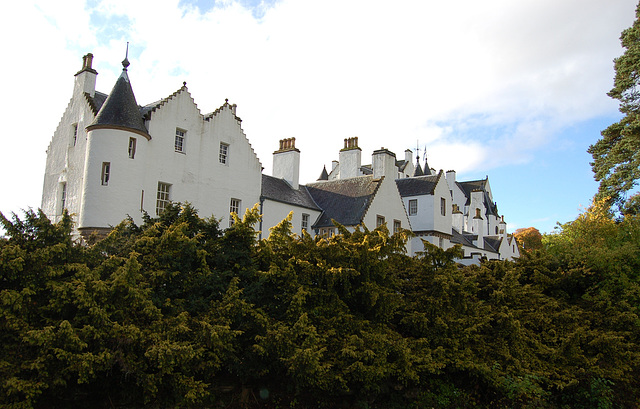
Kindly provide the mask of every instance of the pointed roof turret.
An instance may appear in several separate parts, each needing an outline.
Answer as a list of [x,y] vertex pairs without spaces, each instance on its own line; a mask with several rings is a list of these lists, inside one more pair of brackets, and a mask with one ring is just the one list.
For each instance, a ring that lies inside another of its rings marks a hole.
[[326,169],[326,164],[323,168],[323,169],[320,176],[317,180],[320,181],[328,180],[329,178],[329,177],[328,173]]
[[151,139],[144,124],[144,121],[134,95],[127,72],[127,69],[130,64],[127,57],[122,62],[123,70],[111,92],[102,106],[95,119],[87,128],[88,132],[95,129],[117,129],[130,131],[138,134],[148,139]]

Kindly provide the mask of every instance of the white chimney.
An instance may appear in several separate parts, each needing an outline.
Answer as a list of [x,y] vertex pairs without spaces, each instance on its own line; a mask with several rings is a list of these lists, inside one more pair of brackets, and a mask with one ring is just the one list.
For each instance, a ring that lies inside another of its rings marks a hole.
[[453,203],[452,208],[453,206],[452,217],[452,224],[453,228],[457,230],[460,233],[462,233],[463,229],[464,216],[463,214],[460,210],[458,205]]
[[372,163],[374,180],[380,178],[384,176],[392,179],[393,180],[397,179],[398,173],[396,163],[396,155],[392,152],[384,148],[374,151],[372,157]]
[[288,138],[279,141],[279,149],[273,153],[273,169],[272,173],[274,177],[283,179],[289,183],[292,187],[292,188],[297,190],[299,187],[300,151],[295,146],[295,138]]
[[93,54],[89,53],[83,56],[83,65],[82,69],[75,74],[74,92],[76,90],[81,93],[87,93],[93,98],[95,94],[95,90],[96,78],[98,73],[92,67]]
[[478,236],[477,237],[476,246],[482,249],[484,248],[484,221],[481,215],[481,210],[478,208],[476,208],[475,213],[472,224],[473,225],[473,229],[472,233]]
[[361,150],[358,146],[358,137],[344,138],[344,148],[339,151],[339,163],[340,167],[339,172],[339,178],[343,179],[355,177],[360,175],[361,161]]

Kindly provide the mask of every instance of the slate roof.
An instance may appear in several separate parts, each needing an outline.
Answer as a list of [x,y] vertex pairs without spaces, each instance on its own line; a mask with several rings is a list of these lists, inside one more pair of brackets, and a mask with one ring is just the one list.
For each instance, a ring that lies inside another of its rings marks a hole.
[[84,94],[91,108],[94,115],[98,113],[105,101],[108,96],[109,95],[96,91],[93,97],[90,96],[90,94],[85,92]]
[[326,166],[324,166],[320,176],[317,180],[319,181],[323,181],[328,180],[329,176],[327,170],[326,171]]
[[262,184],[261,197],[266,199],[319,211],[323,210],[316,205],[305,186],[301,185],[298,190],[292,188],[285,180],[266,175],[262,175]]
[[496,202],[492,202],[486,189],[486,184],[488,179],[483,179],[479,180],[460,182],[455,183],[462,189],[464,193],[467,198],[465,205],[469,205],[471,200],[471,193],[475,190],[483,190],[483,199],[485,206],[487,209],[487,214],[493,215],[497,217],[499,215]]
[[[456,230],[452,228],[452,234],[451,243],[456,244],[460,244],[464,246],[474,248],[479,248],[472,242],[477,241],[478,236],[474,234],[468,233],[461,233]],[[501,237],[497,236],[484,236],[483,250],[499,254],[499,249],[502,239]]]
[[452,228],[452,237],[450,241],[455,244],[460,244],[464,246],[473,247],[477,247],[473,244],[473,240],[474,240],[478,239],[476,235],[467,234],[463,234]]
[[146,129],[139,107],[137,103],[125,68],[113,88],[109,95],[101,106],[93,122],[87,128],[87,130],[98,129],[123,129],[131,131],[141,135],[149,139],[151,138]]
[[412,176],[416,177],[420,176],[424,176],[424,173],[420,164],[418,163],[414,171],[414,175]]
[[406,178],[398,179],[395,181],[401,197],[424,195],[432,195],[439,179],[440,175],[435,176],[423,176],[411,178]]
[[315,202],[323,211],[313,227],[316,228],[333,226],[332,219],[345,226],[355,226],[361,224],[368,209],[383,179],[375,179],[369,175],[345,179],[340,179],[309,184],[306,186],[311,196]]
[[500,237],[492,236],[485,236],[484,238],[485,250],[488,250],[493,251],[497,253],[499,252],[500,244],[502,240]]

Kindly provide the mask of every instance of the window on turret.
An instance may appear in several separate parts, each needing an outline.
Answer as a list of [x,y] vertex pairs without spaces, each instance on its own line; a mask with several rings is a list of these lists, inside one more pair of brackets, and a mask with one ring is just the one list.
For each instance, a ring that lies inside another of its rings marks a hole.
[[108,185],[110,177],[110,162],[103,162],[102,165],[101,180],[101,184],[104,186]]
[[136,151],[136,145],[137,141],[136,138],[132,137],[131,136],[129,140],[128,151],[128,155],[130,159],[134,159]]
[[401,229],[401,221],[397,220],[394,220],[393,229],[393,233],[398,233]]
[[222,164],[228,164],[229,154],[229,145],[221,142],[220,144],[219,153],[219,162]]
[[440,205],[441,203],[441,214],[442,216],[446,216],[446,200],[445,198],[441,198]]
[[181,153],[185,153],[185,151],[186,131],[178,128],[176,128],[175,141],[174,145],[175,151]]
[[409,200],[409,215],[417,215],[418,206],[417,199],[413,199]]
[[156,215],[160,215],[163,212],[170,202],[170,195],[171,185],[167,183],[162,182],[158,182],[157,196],[156,207]]

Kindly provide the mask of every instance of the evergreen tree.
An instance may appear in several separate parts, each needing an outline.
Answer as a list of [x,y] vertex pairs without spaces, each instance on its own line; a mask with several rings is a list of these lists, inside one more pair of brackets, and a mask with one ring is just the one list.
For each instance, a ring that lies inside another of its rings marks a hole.
[[636,19],[631,27],[623,31],[620,40],[625,50],[624,54],[615,60],[615,71],[614,88],[607,94],[611,97],[620,101],[620,111],[625,115],[620,121],[611,125],[601,133],[602,138],[589,147],[588,151],[593,157],[592,167],[596,180],[600,182],[597,198],[607,198],[612,205],[622,206],[626,198],[626,193],[635,187],[640,176],[640,22],[640,3],[636,10]]

